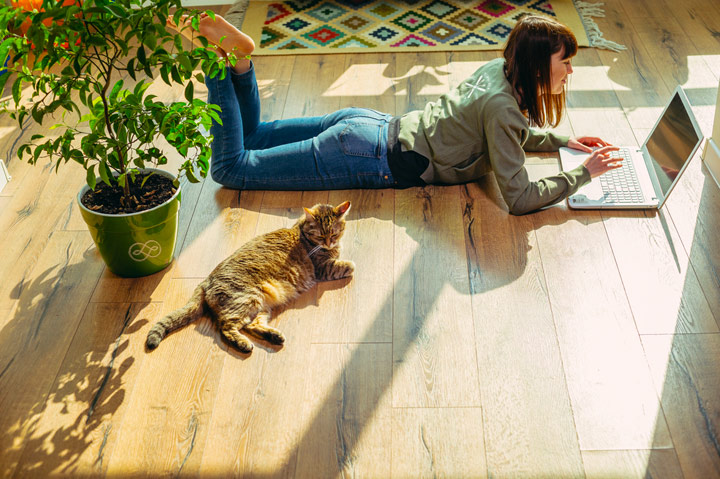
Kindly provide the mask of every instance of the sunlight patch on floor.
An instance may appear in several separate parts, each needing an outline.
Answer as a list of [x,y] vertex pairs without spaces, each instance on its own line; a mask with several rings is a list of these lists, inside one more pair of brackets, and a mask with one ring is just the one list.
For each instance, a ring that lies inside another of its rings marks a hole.
[[[357,97],[362,96],[381,96],[391,88],[396,88],[395,96],[401,96],[408,95],[408,90],[405,84],[407,80],[412,79],[422,85],[418,91],[413,91],[412,95],[431,96],[439,96],[448,91],[448,86],[445,78],[448,74],[446,65],[438,68],[428,66],[418,65],[411,67],[408,72],[396,77],[387,76],[385,72],[388,67],[388,63],[362,64],[350,65],[342,74],[322,95],[326,97],[349,96]],[[379,79],[375,82],[362,82],[357,79],[372,77]]]
[[609,78],[610,66],[577,66],[573,65],[573,73],[570,79],[570,85],[574,91],[597,91],[599,79],[603,79],[602,86],[603,89],[611,89],[615,91],[631,91],[631,89],[621,84],[616,82]]

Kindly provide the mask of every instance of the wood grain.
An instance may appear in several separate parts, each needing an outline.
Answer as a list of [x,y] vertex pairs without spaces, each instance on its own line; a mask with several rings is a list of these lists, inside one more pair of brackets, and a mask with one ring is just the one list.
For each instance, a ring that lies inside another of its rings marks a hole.
[[675,444],[675,449],[685,477],[717,477],[720,473],[720,447],[718,436],[720,411],[716,400],[720,395],[720,383],[717,372],[717,361],[720,356],[720,334],[694,334],[678,335],[650,335],[641,337],[653,375],[658,394],[661,398],[664,412]]
[[70,475],[74,477],[104,475],[107,469],[107,460],[115,447],[123,447],[117,441],[117,433],[127,412],[128,404],[125,400],[137,385],[136,379],[146,357],[144,350],[144,339],[152,323],[160,315],[160,305],[156,303],[143,304],[133,303],[91,303],[87,308],[43,406],[43,414],[25,444],[16,476],[49,477],[56,475]]
[[309,387],[306,391],[305,416],[313,418],[303,432],[298,449],[295,476],[302,477],[389,477],[391,467],[391,398],[390,391],[392,346],[388,344],[315,344],[310,347]]
[[488,472],[491,477],[531,477],[535,474],[551,477],[576,477],[582,475],[582,464],[576,432],[541,259],[532,221],[529,216],[516,217],[508,215],[496,182],[490,178],[480,182],[463,187],[465,240],[470,271],[473,315],[475,332]]
[[645,360],[626,295],[599,212],[570,212],[563,206],[557,206],[536,214],[533,218],[548,286],[548,291],[564,365],[578,437],[581,449],[642,449],[656,447],[669,447],[671,443],[656,395],[653,390]]
[[482,412],[480,408],[394,408],[392,418],[392,477],[403,478],[433,478],[437,477],[470,478],[501,477],[487,471],[484,448]]
[[[394,241],[395,257],[395,276],[393,326],[393,407],[466,407],[479,405],[478,381],[467,264],[462,226],[462,212],[456,200],[460,186],[444,188],[429,186],[422,188],[413,188],[396,192],[396,232]],[[434,251],[432,255],[423,254],[430,249]]]
[[88,233],[70,232],[55,232],[30,272],[26,274],[12,317],[6,318],[0,333],[0,400],[0,409],[4,412],[0,417],[0,462],[2,468],[0,475],[9,477],[16,467],[26,443],[38,426],[44,411],[49,393],[78,326],[102,267],[100,262],[86,257],[92,243]]
[[[157,471],[157,475],[198,472],[215,399],[215,392],[227,353],[220,346],[221,340],[217,331],[209,318],[204,318],[166,337],[157,349],[147,354],[136,380],[143,388],[135,388],[126,400],[128,409],[116,433],[119,446],[114,448],[108,459],[107,474],[138,474],[144,471]],[[166,314],[186,303],[200,279],[178,279],[172,280],[160,314]],[[147,332],[144,336],[138,333],[134,339],[142,344]],[[152,325],[159,317],[148,319]],[[164,431],[159,436],[156,431]]]
[[684,477],[674,449],[653,449],[647,450],[592,451],[583,451],[582,456],[585,469],[585,478],[590,479],[644,479],[650,477],[660,479],[680,479]]

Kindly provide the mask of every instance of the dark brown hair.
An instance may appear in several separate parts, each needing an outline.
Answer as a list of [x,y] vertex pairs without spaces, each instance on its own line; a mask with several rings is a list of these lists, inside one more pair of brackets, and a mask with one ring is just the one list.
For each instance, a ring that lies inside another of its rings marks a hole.
[[509,35],[503,54],[506,61],[506,75],[510,83],[521,97],[520,107],[527,112],[530,121],[535,125],[541,127],[558,125],[564,111],[566,98],[564,88],[561,94],[554,95],[551,91],[551,56],[562,50],[564,51],[563,60],[577,54],[577,42],[573,33],[564,25],[551,18],[535,15],[526,15],[519,20]]

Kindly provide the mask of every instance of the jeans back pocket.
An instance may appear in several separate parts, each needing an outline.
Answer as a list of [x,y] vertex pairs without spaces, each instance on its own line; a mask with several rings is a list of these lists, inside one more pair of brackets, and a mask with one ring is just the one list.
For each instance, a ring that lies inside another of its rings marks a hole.
[[360,119],[345,120],[347,124],[340,134],[339,139],[343,153],[347,155],[374,158],[381,158],[386,147],[383,143],[383,130],[386,126],[386,122],[369,122],[367,117]]

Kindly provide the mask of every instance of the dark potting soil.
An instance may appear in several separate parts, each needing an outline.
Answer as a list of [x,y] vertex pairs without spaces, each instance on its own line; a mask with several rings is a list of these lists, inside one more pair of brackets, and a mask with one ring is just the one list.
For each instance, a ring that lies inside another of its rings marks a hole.
[[[106,214],[120,214],[134,213],[147,210],[160,205],[170,199],[176,192],[172,179],[158,174],[136,175],[135,183],[130,187],[132,195],[127,205],[122,203],[123,188],[117,185],[109,186],[103,182],[98,182],[95,189],[85,193],[81,199],[83,205],[93,211]],[[144,176],[149,176],[141,188]]]

